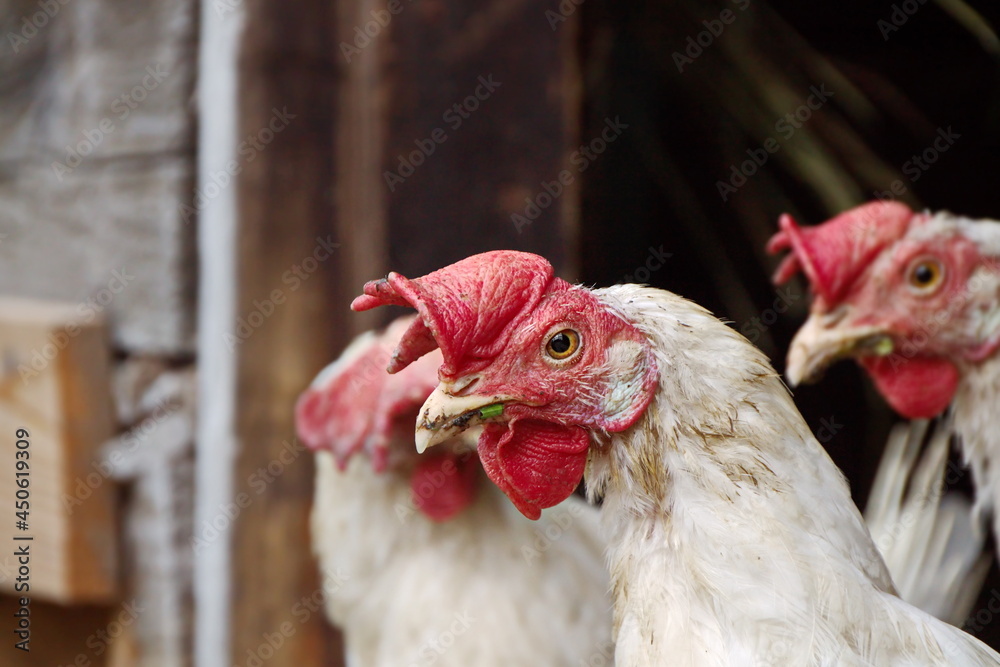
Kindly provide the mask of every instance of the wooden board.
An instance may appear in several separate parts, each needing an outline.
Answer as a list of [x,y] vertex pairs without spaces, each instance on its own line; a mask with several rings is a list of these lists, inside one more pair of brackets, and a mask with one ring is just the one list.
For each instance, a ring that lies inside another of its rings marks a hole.
[[[258,323],[238,345],[235,494],[246,491],[247,482],[283,455],[284,443],[293,437],[292,408],[296,397],[320,369],[334,358],[355,333],[391,316],[391,312],[351,313],[347,306],[366,281],[383,275],[390,267],[415,276],[476,252],[503,247],[537,251],[551,258],[564,276],[572,274],[580,172],[530,225],[518,226],[512,217],[571,164],[579,132],[579,87],[575,42],[575,14],[553,28],[544,11],[559,11],[559,3],[444,2],[435,6],[401,3],[386,28],[349,62],[340,43],[348,43],[388,6],[373,1],[284,3],[255,0],[245,4],[245,29],[239,77],[239,137],[253,136],[269,123],[275,108],[297,115],[238,175],[238,319],[271,309],[265,302],[277,289],[282,299],[270,317],[253,316]],[[307,523],[313,494],[313,460],[306,452],[289,465],[238,515],[232,537],[231,657],[235,663],[266,652],[270,666],[315,667],[343,664],[341,649],[319,610],[302,615],[302,601],[320,592]],[[450,136],[401,187],[388,188],[385,172],[397,168],[397,155],[430,136],[441,126]],[[283,278],[306,260],[330,234],[339,247],[300,282]],[[482,106],[456,129],[442,115],[455,103],[464,103],[471,94]],[[271,651],[264,643],[282,634],[281,650]]]
[[[401,10],[350,66],[363,67],[370,51],[382,51],[375,65],[381,104],[377,109],[384,125],[375,135],[381,142],[377,180],[370,182],[368,198],[384,202],[391,269],[414,277],[477,253],[501,248],[535,252],[551,260],[559,275],[572,281],[576,268],[579,188],[593,171],[592,162],[577,150],[594,137],[580,135],[581,87],[577,38],[580,10],[573,2],[508,0],[444,0],[432,6],[402,2]],[[357,22],[343,26],[341,38],[349,42],[356,37],[347,31],[355,25],[366,25],[359,15]]]
[[[103,323],[75,306],[0,298],[0,445],[0,552],[0,582],[3,592],[13,593],[17,577],[13,536],[30,537],[30,598],[63,603],[105,602],[113,598],[117,590],[115,503],[115,485],[98,463],[98,448],[113,435],[114,421],[110,394],[107,331]],[[25,492],[14,483],[18,432],[27,432],[29,472],[27,530],[15,527],[15,494]]]
[[314,470],[311,452],[294,447],[293,405],[298,395],[333,356],[344,340],[345,308],[337,312],[339,269],[349,249],[332,247],[339,242],[333,226],[333,112],[336,52],[330,42],[333,3],[315,0],[291,4],[266,0],[246,2],[243,44],[238,76],[239,137],[258,136],[266,128],[280,128],[251,161],[246,161],[237,181],[238,251],[236,314],[256,328],[236,346],[236,451],[232,494],[253,499],[234,522],[232,530],[230,664],[251,664],[255,655],[270,667],[324,667],[342,665],[341,643],[317,606],[302,605],[322,590],[317,565],[312,553],[308,520],[312,505]]
[[6,641],[12,627],[9,622],[18,608],[14,597],[0,594],[0,631],[4,636],[5,641],[0,642],[0,665],[12,667],[134,667],[139,664],[136,660],[116,661],[116,656],[125,654],[131,657],[132,642],[131,637],[136,627],[134,611],[141,614],[139,609],[122,605],[94,605],[66,606],[35,600],[31,606],[32,635],[29,653],[15,649],[12,641]]

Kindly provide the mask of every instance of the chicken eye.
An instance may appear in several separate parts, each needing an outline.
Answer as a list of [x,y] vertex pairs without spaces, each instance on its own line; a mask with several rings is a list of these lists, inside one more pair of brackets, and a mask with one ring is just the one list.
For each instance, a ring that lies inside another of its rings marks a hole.
[[939,285],[943,277],[943,267],[936,259],[923,259],[916,262],[911,268],[909,272],[908,279],[909,285],[917,291],[923,293],[929,292]]
[[546,353],[552,358],[556,360],[566,360],[578,351],[580,347],[580,337],[578,333],[571,329],[564,329],[551,335],[546,344],[545,349]]

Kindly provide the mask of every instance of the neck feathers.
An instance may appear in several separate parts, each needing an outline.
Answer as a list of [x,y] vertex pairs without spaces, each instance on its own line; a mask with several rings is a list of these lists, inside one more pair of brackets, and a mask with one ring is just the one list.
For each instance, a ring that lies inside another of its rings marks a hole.
[[1000,482],[1000,462],[996,461],[994,452],[1000,447],[1000,438],[995,419],[997,406],[1000,402],[1000,353],[980,363],[965,368],[952,406],[953,428],[959,437],[964,460],[971,467],[977,491],[977,511],[993,511],[994,521],[994,534],[1000,535]]
[[[604,495],[604,516],[611,533],[609,557],[616,599],[617,623],[642,612],[637,609],[655,599],[683,600],[711,617],[719,596],[726,597],[726,580],[744,581],[777,591],[788,577],[807,587],[822,580],[891,591],[890,578],[851,498],[845,479],[813,436],[775,372],[760,351],[701,307],[667,292],[629,285],[599,290],[597,297],[639,328],[652,342],[660,374],[658,393],[640,422],[623,433],[597,436],[586,476],[592,495]],[[686,576],[663,575],[677,568],[688,571]],[[696,592],[691,577],[705,580]]]
[[625,284],[597,292],[602,301],[638,327],[651,340],[660,373],[659,387],[653,401],[643,417],[632,429],[603,438],[588,470],[588,482],[596,494],[624,492],[636,505],[627,509],[632,513],[661,512],[670,506],[670,482],[683,475],[703,489],[705,495],[728,501],[744,493],[778,492],[786,483],[771,461],[785,456],[795,461],[821,452],[781,381],[762,352],[703,308],[668,292]]

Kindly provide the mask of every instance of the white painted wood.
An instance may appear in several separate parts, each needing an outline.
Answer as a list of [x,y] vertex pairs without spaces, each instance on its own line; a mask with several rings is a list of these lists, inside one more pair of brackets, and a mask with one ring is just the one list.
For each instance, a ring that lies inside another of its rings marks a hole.
[[[236,385],[236,358],[226,344],[224,335],[231,332],[236,317],[237,225],[236,188],[231,185],[205,201],[199,213],[199,237],[200,271],[198,340],[200,407],[196,443],[197,460],[196,479],[195,535],[232,499],[234,459],[237,447],[234,429]],[[202,6],[199,75],[199,132],[198,181],[200,189],[210,183],[210,174],[224,170],[227,162],[237,157],[237,62],[244,17],[243,3],[203,2]],[[230,664],[230,589],[231,535],[227,532],[198,551],[195,563],[195,604],[196,608],[195,665],[206,667]]]

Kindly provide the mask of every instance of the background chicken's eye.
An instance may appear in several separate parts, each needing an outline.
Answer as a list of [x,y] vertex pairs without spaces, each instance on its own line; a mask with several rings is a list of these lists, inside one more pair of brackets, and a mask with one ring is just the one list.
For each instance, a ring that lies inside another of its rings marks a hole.
[[939,284],[943,276],[943,269],[941,265],[937,260],[929,259],[923,259],[914,264],[909,273],[909,282],[910,286],[921,292],[926,292],[931,290]]
[[554,334],[549,338],[545,349],[547,354],[554,359],[559,360],[565,360],[574,354],[580,348],[580,339],[579,335],[576,331],[569,329],[564,329]]

